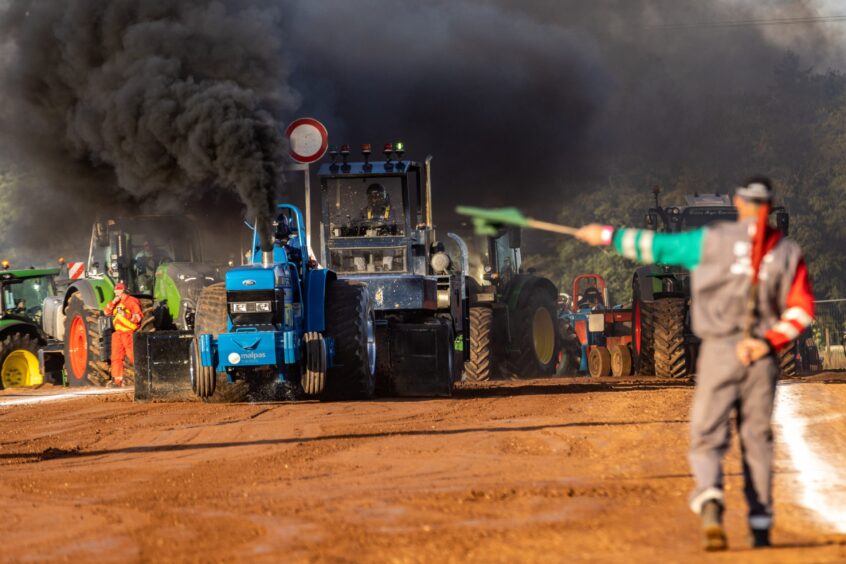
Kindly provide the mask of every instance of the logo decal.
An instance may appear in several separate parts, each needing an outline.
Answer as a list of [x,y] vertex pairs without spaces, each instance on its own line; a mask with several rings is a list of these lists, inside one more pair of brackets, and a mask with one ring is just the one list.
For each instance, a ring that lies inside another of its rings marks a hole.
[[252,286],[256,284],[256,281],[251,279],[246,279],[242,281],[242,285],[248,286]]
[[383,288],[378,288],[375,294],[375,299],[376,303],[379,307],[383,306],[384,300],[384,293]]
[[232,364],[236,364],[240,363],[241,357],[238,353],[234,352],[233,352],[228,355],[228,359],[231,365]]

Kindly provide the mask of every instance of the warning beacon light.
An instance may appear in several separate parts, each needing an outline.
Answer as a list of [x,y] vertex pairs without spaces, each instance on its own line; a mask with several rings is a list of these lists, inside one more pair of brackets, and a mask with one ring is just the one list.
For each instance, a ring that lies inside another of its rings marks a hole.
[[386,158],[386,161],[389,162],[391,161],[391,157],[394,150],[393,144],[391,143],[385,143],[383,147],[383,152]]
[[370,143],[365,143],[361,145],[361,151],[364,158],[365,164],[368,164],[368,162],[372,152],[372,148]]
[[10,262],[8,260],[4,259],[5,260],[0,261],[0,266],[2,266],[3,270],[8,270],[10,266]]
[[347,164],[347,160],[350,153],[350,148],[349,144],[342,144],[340,148],[340,153],[342,157],[343,161],[343,164],[346,165]]
[[335,164],[338,154],[338,148],[333,145],[328,148],[328,152],[332,162],[332,164]]
[[394,144],[394,150],[397,155],[398,160],[401,160],[405,151],[405,146],[403,142],[399,141]]

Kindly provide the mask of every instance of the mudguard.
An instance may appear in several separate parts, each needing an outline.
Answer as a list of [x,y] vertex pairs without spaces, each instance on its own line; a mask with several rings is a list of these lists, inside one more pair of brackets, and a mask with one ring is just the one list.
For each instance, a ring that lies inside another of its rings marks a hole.
[[4,339],[6,334],[11,331],[19,333],[26,333],[38,339],[43,340],[43,337],[40,333],[36,325],[30,322],[16,319],[7,319],[0,320],[0,340]]
[[337,278],[336,274],[332,271],[327,269],[314,269],[307,272],[305,283],[305,299],[306,307],[305,332],[318,332],[323,333],[325,330],[325,305],[327,286],[329,282]]
[[102,310],[114,297],[114,287],[112,281],[106,278],[100,279],[89,278],[77,281],[71,284],[65,292],[63,302],[63,309],[66,308],[70,299],[73,294],[79,292],[86,307],[97,308]]

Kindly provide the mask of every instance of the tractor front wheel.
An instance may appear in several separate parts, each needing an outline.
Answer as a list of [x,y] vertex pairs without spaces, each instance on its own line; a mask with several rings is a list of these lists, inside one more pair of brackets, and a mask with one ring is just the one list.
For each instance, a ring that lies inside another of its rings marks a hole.
[[26,333],[9,333],[0,343],[0,389],[15,387],[35,386],[44,382],[39,366],[37,355],[39,342],[36,338]]
[[[202,334],[210,334],[215,337],[227,331],[227,311],[225,283],[221,282],[205,287],[202,291],[198,300],[194,326],[195,341]],[[241,401],[247,397],[249,390],[249,385],[243,381],[231,383],[226,373],[216,373],[212,367],[208,367],[212,375],[205,373],[205,378],[214,378],[215,384],[206,384],[202,390],[195,389],[195,393],[206,401],[215,402],[230,402]],[[198,352],[198,348],[194,344],[193,349]],[[194,362],[199,366],[198,357]],[[201,392],[209,394],[201,395]],[[199,376],[198,372],[195,376]]]
[[517,330],[512,335],[513,342],[510,347],[513,351],[511,361],[511,369],[518,377],[529,378],[554,374],[560,345],[555,311],[557,307],[555,299],[544,292],[538,291],[531,295],[525,304],[518,307],[513,327]]
[[469,313],[469,358],[465,365],[465,374],[467,379],[474,381],[488,381],[493,375],[495,370],[493,338],[494,330],[494,311],[488,307],[471,307]]
[[630,376],[632,369],[632,358],[630,350],[627,345],[613,345],[610,350],[611,360],[611,372],[615,377]]
[[797,341],[795,340],[789,343],[785,348],[778,352],[778,357],[781,375],[783,377],[792,377],[797,375]]

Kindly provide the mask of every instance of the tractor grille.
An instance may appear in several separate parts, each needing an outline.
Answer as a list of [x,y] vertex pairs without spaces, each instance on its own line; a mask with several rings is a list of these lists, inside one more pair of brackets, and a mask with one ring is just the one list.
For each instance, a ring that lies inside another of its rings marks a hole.
[[227,310],[233,325],[265,325],[273,323],[279,323],[279,316],[276,292],[272,290],[254,290],[250,291],[227,291]]

